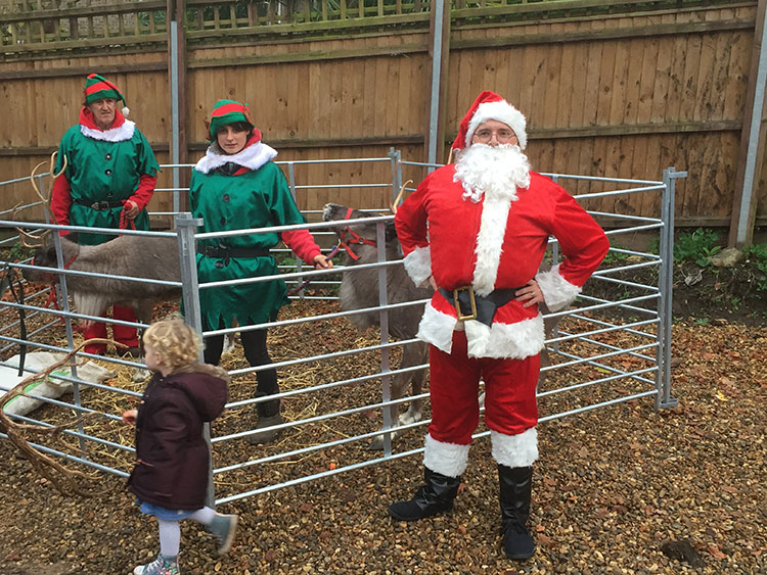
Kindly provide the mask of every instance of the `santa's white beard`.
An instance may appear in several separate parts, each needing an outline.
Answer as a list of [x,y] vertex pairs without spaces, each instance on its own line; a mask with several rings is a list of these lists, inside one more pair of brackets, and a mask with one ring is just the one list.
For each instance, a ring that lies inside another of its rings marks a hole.
[[457,161],[454,181],[460,181],[465,191],[463,198],[470,199],[475,203],[479,202],[483,194],[495,198],[506,198],[512,201],[516,200],[516,188],[527,188],[530,183],[530,165],[526,156],[517,145],[506,144],[495,147],[483,144],[474,144],[462,151]]

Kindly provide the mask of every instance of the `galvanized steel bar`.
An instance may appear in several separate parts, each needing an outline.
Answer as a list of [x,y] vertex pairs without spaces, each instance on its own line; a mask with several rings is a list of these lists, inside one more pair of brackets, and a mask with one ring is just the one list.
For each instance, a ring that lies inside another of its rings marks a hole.
[[[391,377],[387,374],[390,370],[389,359],[389,349],[386,345],[389,340],[389,328],[387,276],[387,269],[384,265],[378,268],[378,288],[380,313],[379,314],[381,351],[381,363],[382,401],[385,403],[391,400]],[[379,263],[386,262],[386,247],[385,226],[384,222],[377,222],[376,226],[377,258]],[[386,430],[396,424],[391,408],[383,408],[383,426]],[[391,433],[387,433],[383,435],[384,451],[384,457],[390,456],[392,452],[391,439]]]
[[429,123],[427,162],[431,164],[436,163],[440,112],[440,86],[442,75],[442,55],[445,2],[438,1],[432,4],[434,11],[433,19],[434,23],[434,28],[432,50],[432,68],[430,92]]

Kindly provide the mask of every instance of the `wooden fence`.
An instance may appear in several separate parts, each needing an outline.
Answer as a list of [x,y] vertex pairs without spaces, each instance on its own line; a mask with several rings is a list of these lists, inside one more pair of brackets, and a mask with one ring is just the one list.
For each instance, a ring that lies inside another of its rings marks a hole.
[[[62,133],[77,120],[85,74],[94,71],[104,74],[124,91],[134,118],[163,162],[169,161],[172,114],[169,62],[172,23],[178,18],[182,160],[195,161],[206,148],[203,121],[216,99],[224,97],[248,101],[266,142],[280,150],[280,159],[294,159],[384,156],[393,145],[408,159],[424,162],[428,143],[434,22],[432,2],[415,0],[299,0],[265,1],[158,0],[119,2],[96,0],[0,0],[0,181],[24,176],[55,149]],[[442,161],[463,114],[481,89],[497,90],[527,115],[530,141],[528,154],[537,171],[660,180],[662,169],[672,165],[690,175],[678,183],[676,221],[679,226],[728,226],[739,203],[746,148],[763,9],[755,2],[553,0],[530,3],[518,0],[452,0],[444,22],[438,147]],[[301,184],[366,183],[390,180],[390,166],[385,164],[314,167],[296,172]],[[301,197],[303,208],[318,209],[328,200],[364,206],[384,206],[391,191],[317,189]],[[753,205],[758,225],[767,222],[767,169],[762,146],[758,150]],[[635,197],[616,206],[606,199],[592,206],[644,215],[658,213],[658,196]],[[18,183],[1,192],[0,210],[32,198],[31,186]],[[168,211],[171,205],[169,195],[156,194],[152,209]],[[601,188],[581,184],[569,187],[575,194]],[[406,176],[420,180],[425,171],[410,167]],[[169,174],[162,174],[160,187],[170,186]]]

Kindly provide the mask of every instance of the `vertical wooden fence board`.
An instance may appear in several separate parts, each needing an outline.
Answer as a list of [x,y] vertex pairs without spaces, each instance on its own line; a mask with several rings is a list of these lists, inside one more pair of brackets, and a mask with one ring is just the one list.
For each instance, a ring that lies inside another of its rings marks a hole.
[[693,120],[696,113],[696,99],[698,91],[698,87],[700,68],[700,63],[702,52],[702,39],[700,34],[694,34],[689,36],[685,60],[683,82],[682,100],[680,108],[680,120],[685,121]]
[[694,103],[695,103],[694,112],[691,117],[695,121],[709,121],[711,114],[712,100],[715,96],[713,89],[715,71],[717,40],[716,36],[712,34],[702,35],[700,66],[698,76],[698,88]]
[[641,76],[639,83],[638,100],[635,121],[639,124],[649,124],[652,119],[653,96],[656,83],[656,77],[659,66],[658,62],[660,42],[659,38],[649,38],[644,44],[642,63]]
[[683,37],[675,37],[672,41],[673,47],[670,74],[670,80],[668,92],[668,103],[664,118],[665,122],[678,122],[681,118],[681,108],[684,90],[684,73],[687,50],[687,38]]
[[633,125],[637,123],[641,77],[643,66],[643,60],[647,46],[647,42],[642,39],[633,39],[627,43],[627,63],[625,81],[623,111],[623,124]]

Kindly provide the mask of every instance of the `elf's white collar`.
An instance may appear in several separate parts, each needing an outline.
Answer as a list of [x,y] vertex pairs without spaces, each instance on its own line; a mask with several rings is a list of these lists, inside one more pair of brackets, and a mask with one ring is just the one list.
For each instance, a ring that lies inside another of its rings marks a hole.
[[277,156],[278,152],[269,146],[260,142],[258,142],[247,147],[236,154],[231,155],[225,154],[215,150],[212,144],[208,149],[205,156],[198,161],[195,167],[196,171],[206,174],[227,163],[232,162],[253,171],[258,169]]
[[135,122],[126,119],[119,127],[114,128],[104,131],[88,127],[80,123],[81,133],[85,136],[97,140],[112,142],[119,142],[129,140],[133,137],[135,129]]

